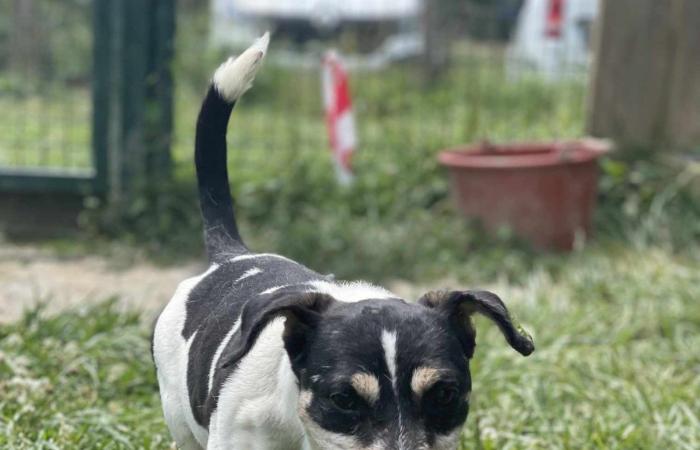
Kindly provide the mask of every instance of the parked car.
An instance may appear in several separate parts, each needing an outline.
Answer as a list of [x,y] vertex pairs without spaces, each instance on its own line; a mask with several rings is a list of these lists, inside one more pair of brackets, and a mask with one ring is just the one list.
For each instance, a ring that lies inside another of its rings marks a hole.
[[507,66],[510,77],[514,77],[533,72],[551,80],[558,80],[568,77],[585,75],[590,64],[591,56],[591,32],[599,9],[597,0],[525,0],[517,22],[516,28],[507,50]]
[[361,60],[370,65],[380,65],[385,62],[411,57],[421,53],[423,46],[420,23],[423,0],[345,0],[341,2],[333,0],[212,0],[212,39],[215,44],[236,48],[246,46],[254,36],[258,36],[266,30],[271,30],[279,41],[285,40],[296,53],[285,58],[283,52],[279,51],[280,59],[303,64],[306,60],[299,52],[315,42],[345,43],[349,47],[340,49],[355,56],[349,58],[350,63]]

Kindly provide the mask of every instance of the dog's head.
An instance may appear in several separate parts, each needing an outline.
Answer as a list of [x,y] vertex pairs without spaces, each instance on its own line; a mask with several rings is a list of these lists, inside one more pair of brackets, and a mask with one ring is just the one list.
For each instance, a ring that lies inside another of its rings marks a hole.
[[502,301],[493,293],[482,291],[429,292],[414,305],[399,299],[366,300],[354,303],[340,302],[325,294],[287,294],[278,296],[263,309],[243,316],[240,353],[246,352],[253,344],[260,331],[273,319],[280,316],[286,317],[284,337],[285,346],[300,389],[298,412],[313,447],[319,449],[374,449],[379,450],[456,449],[461,428],[467,417],[471,388],[469,361],[474,354],[476,333],[471,320],[473,313],[481,313],[496,323],[511,346],[523,355],[529,355],[535,349],[530,336],[514,322]]

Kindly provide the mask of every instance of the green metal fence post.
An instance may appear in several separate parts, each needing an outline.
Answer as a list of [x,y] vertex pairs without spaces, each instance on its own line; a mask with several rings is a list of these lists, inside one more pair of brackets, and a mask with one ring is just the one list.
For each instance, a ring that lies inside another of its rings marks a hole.
[[151,57],[149,63],[148,90],[147,94],[148,110],[154,114],[147,114],[147,139],[151,143],[147,158],[147,165],[149,172],[164,180],[170,176],[171,166],[171,157],[170,150],[172,141],[173,89],[172,63],[174,52],[175,20],[175,0],[161,0],[153,2],[153,8],[151,22]]
[[150,42],[149,28],[150,1],[136,0],[122,0],[124,4],[123,36],[124,42],[120,68],[124,81],[121,87],[122,119],[123,146],[120,150],[123,154],[123,164],[121,168],[122,187],[125,195],[130,196],[136,195],[145,188],[146,178],[146,171],[144,165],[146,157],[145,126],[146,90],[148,75],[148,62]]
[[0,166],[0,191],[68,192],[81,195],[98,194],[106,197],[110,203],[118,204],[155,186],[161,186],[170,174],[170,147],[172,139],[172,109],[173,95],[172,63],[175,26],[175,0],[92,0],[92,82],[91,167],[64,167]]
[[111,40],[115,30],[111,18],[110,0],[95,0],[93,6],[93,31],[94,35],[93,56],[92,100],[93,108],[92,141],[92,152],[94,168],[94,189],[96,194],[103,194],[107,192],[110,185],[108,178],[108,154],[110,146],[109,140],[110,100],[114,59],[110,57],[111,53]]
[[170,148],[172,121],[172,85],[171,66],[175,8],[173,0],[123,0],[125,4],[124,15],[124,50],[122,62],[124,83],[122,87],[124,152],[124,164],[122,175],[124,190],[135,196],[162,183],[169,177],[170,162]]
[[172,130],[172,66],[175,14],[175,0],[95,0],[95,92],[94,155],[98,187],[108,190],[110,203],[119,204],[141,194],[154,185],[161,185],[170,175],[170,149]]

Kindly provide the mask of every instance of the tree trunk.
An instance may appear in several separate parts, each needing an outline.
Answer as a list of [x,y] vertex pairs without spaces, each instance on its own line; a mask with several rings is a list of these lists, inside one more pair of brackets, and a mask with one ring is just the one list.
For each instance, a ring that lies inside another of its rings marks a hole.
[[623,145],[649,147],[659,145],[679,147],[700,143],[700,32],[700,3],[696,0],[602,0],[598,27],[596,61],[594,66],[588,116],[588,130],[593,135],[613,138]]
[[667,122],[667,132],[671,142],[681,147],[700,148],[700,0],[685,0],[674,10],[675,56],[670,67],[669,86],[669,104]]

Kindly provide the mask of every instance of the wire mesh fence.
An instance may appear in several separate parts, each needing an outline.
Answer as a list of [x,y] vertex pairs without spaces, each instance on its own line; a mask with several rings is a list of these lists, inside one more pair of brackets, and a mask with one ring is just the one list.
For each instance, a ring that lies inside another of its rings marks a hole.
[[[399,170],[402,162],[414,164],[422,158],[433,161],[437,150],[480,140],[527,140],[577,136],[582,134],[590,28],[595,9],[557,11],[557,0],[485,0],[426,2],[418,0],[347,0],[344,7],[315,8],[289,15],[289,10],[304,2],[257,2],[250,0],[216,0],[211,9],[198,2],[179,0],[180,5],[174,72],[176,91],[175,137],[172,152],[183,173],[191,176],[191,150],[197,106],[211,72],[226,54],[235,53],[266,29],[273,31],[273,42],[267,66],[235,115],[231,140],[234,151],[232,164],[257,168],[268,165],[270,173],[299,165],[299,161],[329,157],[321,94],[320,61],[326,49],[337,48],[348,65],[359,145],[356,160],[358,168],[374,166],[380,175]],[[93,115],[91,99],[93,29],[91,0],[0,0],[0,68],[0,168],[22,169],[79,170],[92,168],[91,125]],[[567,3],[571,4],[595,4],[595,0]]]
[[269,28],[273,33],[272,49],[263,71],[235,114],[231,137],[235,167],[273,166],[278,171],[327,154],[328,140],[325,128],[321,90],[320,63],[326,50],[337,49],[348,66],[358,139],[355,164],[382,173],[403,162],[432,161],[437,150],[482,140],[503,141],[578,137],[583,134],[590,31],[596,8],[573,7],[563,12],[556,1],[484,0],[428,2],[414,1],[346,1],[347,7],[336,7],[323,11],[305,9],[296,2],[257,2],[250,0],[215,0],[211,17],[197,25],[181,17],[178,41],[178,79],[175,160],[189,165],[195,105],[209,74],[226,53],[236,53]]
[[91,167],[91,109],[92,25],[92,9],[90,0],[2,0],[0,18],[0,108],[2,115],[0,122],[0,169],[26,169],[52,171],[80,171]]

